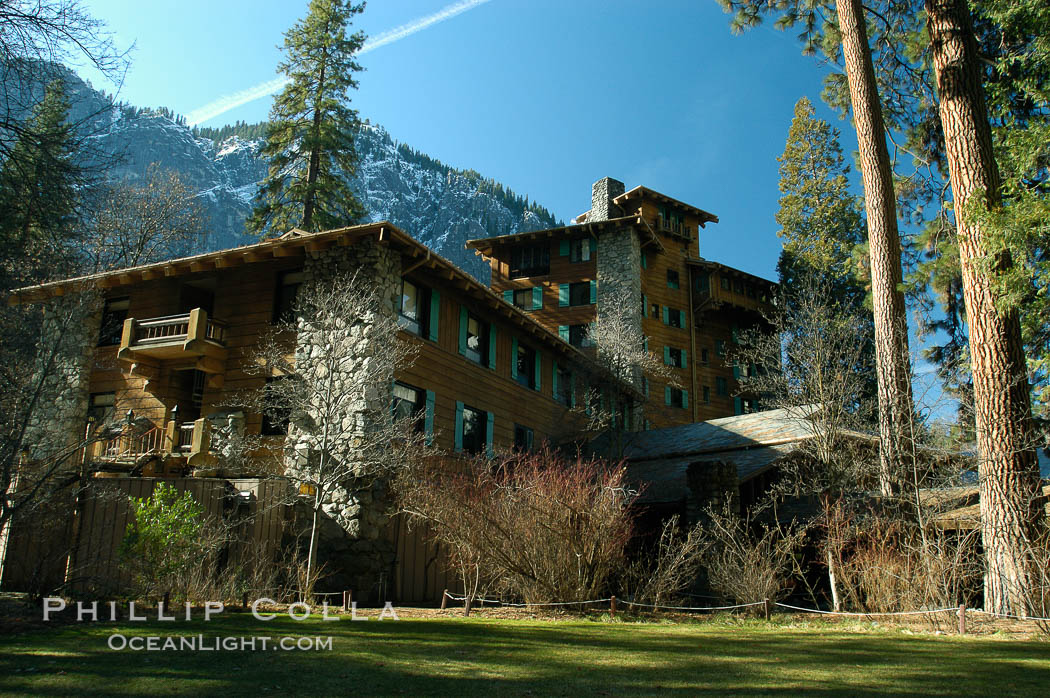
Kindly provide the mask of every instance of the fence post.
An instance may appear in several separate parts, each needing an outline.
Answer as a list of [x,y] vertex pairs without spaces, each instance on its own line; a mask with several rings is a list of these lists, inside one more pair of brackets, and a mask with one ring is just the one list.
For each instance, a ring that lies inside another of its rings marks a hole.
[[767,621],[771,619],[772,607],[772,603],[770,599],[766,598],[763,602],[764,617]]
[[958,612],[958,631],[960,635],[966,635],[966,607],[964,603],[959,605]]
[[248,607],[248,592],[244,592],[242,596],[242,611],[247,611]]
[[165,591],[163,598],[163,605],[166,612],[169,609],[170,603],[170,591]]
[[443,592],[440,607],[441,610],[445,610],[447,608],[448,594],[448,590],[444,588]]
[[615,619],[616,611],[616,598],[613,594],[610,599],[610,617]]
[[465,595],[463,613],[464,617],[469,617],[471,609],[471,596],[468,594]]

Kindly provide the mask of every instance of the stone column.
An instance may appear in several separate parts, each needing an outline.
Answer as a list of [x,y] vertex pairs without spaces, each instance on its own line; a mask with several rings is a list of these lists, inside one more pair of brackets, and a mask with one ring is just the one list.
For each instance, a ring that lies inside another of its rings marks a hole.
[[625,193],[625,187],[624,183],[608,177],[599,180],[592,185],[592,204],[590,212],[587,217],[587,222],[603,221],[622,216],[622,212],[618,206],[613,203],[613,199]]
[[[329,582],[341,588],[357,589],[365,599],[380,574],[391,564],[394,552],[389,544],[380,538],[390,506],[386,483],[373,477],[348,473],[346,479],[326,493],[322,508],[327,520],[320,528],[317,560],[328,565]],[[300,293],[308,293],[312,284],[355,273],[382,297],[381,310],[389,320],[396,319],[397,300],[400,294],[401,254],[372,240],[361,240],[349,246],[308,253],[304,265],[305,280]],[[384,425],[380,423],[389,413],[392,397],[393,365],[375,385],[362,386],[352,369],[381,359],[383,348],[370,339],[370,329],[376,326],[365,317],[345,328],[355,353],[344,376],[336,378],[339,388],[353,394],[353,399],[342,402],[345,414],[327,415],[344,432],[367,433]],[[296,427],[293,422],[285,443],[285,462],[287,474],[293,479],[317,462],[316,437]],[[296,345],[296,356],[306,356],[321,349],[317,346],[324,340],[300,317]],[[350,440],[341,439],[335,458],[352,465],[356,459]]]
[[29,420],[23,446],[31,460],[45,459],[59,450],[84,440],[89,401],[89,381],[100,330],[102,303],[97,294],[93,291],[70,294],[48,301],[45,305],[35,367],[34,386],[43,375],[40,393]]

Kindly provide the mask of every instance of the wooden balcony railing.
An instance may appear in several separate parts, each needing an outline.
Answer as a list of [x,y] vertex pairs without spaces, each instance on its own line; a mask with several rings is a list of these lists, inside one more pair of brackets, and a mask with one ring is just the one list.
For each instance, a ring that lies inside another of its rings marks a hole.
[[137,432],[127,429],[122,433],[112,438],[95,442],[88,446],[87,453],[89,459],[95,461],[110,461],[133,460],[149,454],[160,454],[164,452],[164,430],[155,426],[143,432]]
[[130,318],[125,321],[124,334],[125,345],[133,348],[138,346],[179,341],[186,343],[202,339],[221,345],[225,344],[225,323],[208,317],[207,312],[199,308],[183,314],[140,320]]
[[662,216],[657,216],[656,224],[655,226],[658,231],[665,232],[685,237],[692,235],[690,226],[687,226],[680,222],[665,218]]

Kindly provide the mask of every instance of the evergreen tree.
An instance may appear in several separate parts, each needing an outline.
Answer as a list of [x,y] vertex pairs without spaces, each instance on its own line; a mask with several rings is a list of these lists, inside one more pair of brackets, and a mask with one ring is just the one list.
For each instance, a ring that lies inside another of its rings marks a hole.
[[83,174],[74,159],[72,127],[66,122],[70,106],[61,80],[55,80],[48,85],[43,98],[36,106],[21,136],[13,146],[11,154],[0,170],[0,256],[3,266],[4,288],[42,281],[48,277],[72,270],[67,265],[72,256],[68,238],[77,203],[76,188]]
[[874,331],[872,314],[867,305],[867,288],[857,272],[859,267],[858,252],[864,253],[865,231],[857,200],[849,191],[849,167],[843,156],[838,131],[816,116],[811,102],[805,96],[797,102],[784,153],[780,158],[780,207],[776,215],[784,247],[777,267],[788,316],[800,308],[808,308],[806,295],[816,288],[824,289],[829,297],[823,301],[827,306],[821,317],[832,318],[862,334],[859,345],[864,351],[849,352],[851,365],[840,368],[863,377],[853,383],[864,387],[855,403],[860,421],[870,420],[869,410],[877,400],[877,385],[874,379]]
[[356,110],[351,108],[348,91],[359,86],[354,74],[362,69],[355,57],[366,39],[362,32],[347,34],[353,16],[363,11],[364,3],[356,4],[347,0],[311,0],[308,15],[286,32],[284,44],[285,58],[277,68],[289,78],[289,83],[275,99],[262,155],[269,159],[269,171],[256,198],[255,207],[247,222],[248,229],[259,234],[279,235],[294,227],[315,231],[348,225],[359,219],[365,212],[347,184],[356,171],[357,154],[354,145],[354,134],[360,124]]

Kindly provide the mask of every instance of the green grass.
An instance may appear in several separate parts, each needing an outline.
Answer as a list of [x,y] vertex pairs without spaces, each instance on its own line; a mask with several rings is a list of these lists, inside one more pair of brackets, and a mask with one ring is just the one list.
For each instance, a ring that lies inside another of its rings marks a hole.
[[[805,692],[824,695],[886,694],[1044,696],[1050,683],[1050,642],[992,637],[959,637],[829,625],[781,626],[760,621],[717,621],[681,624],[438,618],[418,620],[322,623],[317,617],[297,623],[282,616],[269,623],[229,612],[210,622],[79,624],[0,637],[0,695],[156,694],[265,695],[311,694],[500,695],[772,694],[793,695]],[[332,651],[132,652],[107,649],[107,637],[117,632],[127,635],[284,636],[332,636]]]

